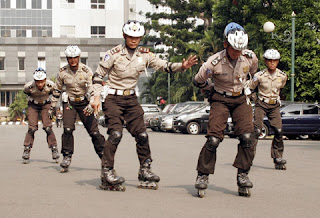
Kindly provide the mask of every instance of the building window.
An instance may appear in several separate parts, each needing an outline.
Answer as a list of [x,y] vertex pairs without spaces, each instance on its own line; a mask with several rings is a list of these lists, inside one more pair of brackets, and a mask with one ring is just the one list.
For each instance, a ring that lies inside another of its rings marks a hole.
[[0,0],[0,8],[10,8],[10,0]]
[[60,0],[60,7],[63,8],[75,8],[75,0]]
[[75,26],[61,26],[60,29],[60,37],[75,37]]
[[5,62],[4,64],[5,58],[4,57],[0,57],[0,70],[5,70]]
[[80,60],[80,62],[86,65],[87,65],[87,58],[85,57],[81,57]]
[[94,9],[104,9],[105,7],[105,0],[91,0],[91,8]]
[[26,30],[16,30],[16,37],[26,37]]
[[32,0],[32,9],[41,9],[41,2],[43,1],[39,0]]
[[105,27],[103,26],[91,26],[91,38],[105,38]]
[[25,69],[25,57],[18,57],[18,70],[20,71],[24,71]]
[[52,9],[52,0],[47,0],[47,9]]
[[26,1],[24,0],[16,0],[16,8],[22,9],[26,9]]
[[3,107],[8,107],[14,102],[17,91],[1,91],[0,98],[0,103],[1,101],[0,106]]
[[38,57],[38,67],[40,67],[44,69],[46,69],[46,66],[45,57]]

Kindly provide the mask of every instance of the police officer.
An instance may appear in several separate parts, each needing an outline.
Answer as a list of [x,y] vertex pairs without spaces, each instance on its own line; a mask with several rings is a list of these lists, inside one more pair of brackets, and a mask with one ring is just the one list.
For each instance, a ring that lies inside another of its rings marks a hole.
[[[187,60],[183,59],[182,63],[172,63],[161,59],[155,56],[148,48],[138,47],[139,43],[145,32],[144,26],[139,21],[129,21],[123,25],[123,34],[125,41],[125,45],[119,45],[106,52],[104,60],[100,62],[93,79],[95,94],[95,100],[92,105],[97,111],[100,106],[100,94],[102,87],[103,78],[108,74],[108,79],[105,86],[108,90],[103,105],[103,110],[105,114],[109,137],[106,143],[102,160],[102,188],[115,184],[122,184],[124,181],[123,177],[115,176],[115,171],[113,170],[115,153],[122,137],[123,127],[124,122],[126,121],[126,128],[134,138],[135,136],[137,152],[140,164],[140,168],[138,178],[140,182],[152,183],[149,187],[157,188],[156,183],[161,179],[151,171],[151,155],[149,145],[149,141],[143,119],[144,112],[138,101],[135,90],[139,76],[143,73],[147,67],[151,67],[157,70],[160,69],[170,73],[179,71],[183,71],[197,63],[197,58],[191,55]],[[148,184],[142,184],[140,188],[145,188]]]
[[237,179],[237,183],[239,187],[239,195],[250,196],[250,192],[249,188],[253,186],[248,177],[248,173],[252,164],[254,156],[253,136],[252,109],[251,105],[247,103],[247,98],[244,88],[247,81],[247,76],[256,72],[258,64],[258,60],[253,51],[246,49],[248,42],[248,36],[241,25],[232,22],[225,27],[224,34],[225,39],[223,44],[225,49],[211,56],[200,68],[194,79],[194,85],[202,89],[208,89],[214,92],[210,99],[211,105],[207,134],[206,136],[207,140],[202,149],[199,156],[197,169],[198,173],[195,186],[198,190],[199,197],[203,197],[205,193],[204,191],[207,187],[209,174],[213,174],[215,169],[216,157],[217,148],[224,137],[224,132],[229,114],[231,115],[235,128],[235,134],[239,137],[238,152],[233,165],[234,167],[238,168]]
[[282,159],[284,147],[283,141],[282,126],[282,122],[280,112],[280,89],[284,87],[286,83],[287,79],[287,75],[283,72],[277,68],[280,58],[280,54],[277,50],[273,49],[267,49],[263,55],[265,64],[266,64],[267,68],[255,74],[253,78],[249,83],[249,88],[254,89],[258,86],[258,97],[257,101],[255,105],[254,122],[255,129],[257,137],[261,134],[261,130],[263,123],[263,119],[266,114],[268,118],[270,125],[273,129],[275,133],[271,148],[271,156],[274,161],[276,169],[285,170],[286,168],[286,160]]
[[52,120],[48,116],[48,112],[51,106],[50,97],[53,91],[54,87],[54,83],[50,80],[46,78],[46,74],[45,70],[41,68],[38,68],[34,71],[33,76],[34,80],[29,82],[25,84],[24,89],[24,93],[28,95],[28,110],[27,114],[28,118],[28,131],[26,134],[24,142],[24,150],[22,158],[26,164],[30,157],[30,152],[33,145],[35,132],[38,130],[38,117],[40,113],[43,124],[43,130],[46,132],[48,145],[52,152],[52,157],[57,163],[59,159],[59,155],[58,151],[56,138],[54,133],[52,129]]
[[62,137],[62,148],[61,152],[64,157],[62,163],[59,165],[62,167],[61,172],[66,172],[71,162],[71,158],[74,151],[74,143],[73,132],[75,129],[75,122],[78,114],[91,138],[96,153],[101,159],[105,140],[104,136],[99,133],[98,124],[93,112],[93,110],[88,101],[93,101],[92,75],[93,73],[89,67],[79,62],[81,50],[75,45],[70,45],[65,50],[65,54],[67,58],[68,64],[60,69],[60,71],[57,76],[54,93],[53,94],[52,107],[51,114],[56,106],[64,85],[66,88],[66,93],[63,98],[63,121],[64,131]]

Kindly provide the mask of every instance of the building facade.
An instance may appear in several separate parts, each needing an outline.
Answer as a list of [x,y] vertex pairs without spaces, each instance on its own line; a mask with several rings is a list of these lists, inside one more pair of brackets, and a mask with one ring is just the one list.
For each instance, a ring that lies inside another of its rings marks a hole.
[[[22,89],[25,83],[33,79],[32,74],[37,67],[43,67],[48,72],[48,78],[54,78],[61,67],[67,63],[64,53],[66,46],[73,44],[78,45],[82,51],[81,56],[81,62],[86,64],[94,71],[107,50],[119,44],[123,43],[122,26],[129,18],[134,19],[141,19],[136,14],[132,12],[136,5],[143,5],[148,1],[144,0],[0,0],[0,112],[0,116],[7,114],[9,105],[12,103],[17,92]],[[141,79],[146,82],[146,77]],[[144,87],[139,87],[141,91]]]

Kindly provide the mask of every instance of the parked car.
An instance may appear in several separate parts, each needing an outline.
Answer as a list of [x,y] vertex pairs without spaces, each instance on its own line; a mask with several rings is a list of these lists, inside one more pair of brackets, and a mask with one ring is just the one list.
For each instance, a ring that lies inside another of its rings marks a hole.
[[150,126],[150,122],[149,122],[151,118],[156,116],[160,114],[161,114],[161,109],[155,104],[141,104],[141,106],[144,111],[144,119],[145,125],[148,129]]
[[[293,103],[285,106],[280,109],[282,124],[283,135],[291,139],[295,139],[298,137],[302,139],[309,137],[317,139],[320,138],[320,107],[318,103],[313,104],[311,103]],[[274,132],[270,125],[270,123],[266,116],[263,122],[262,133],[259,138],[261,139],[274,134]],[[233,130],[234,128],[231,117],[228,121],[227,129],[225,133],[231,137],[235,137]]]
[[206,132],[207,130],[208,122],[209,118],[210,106],[209,105],[205,105],[203,106],[198,108],[194,110],[189,112],[183,113],[174,117],[173,120],[173,127],[183,133],[194,134],[198,134],[202,132]]
[[194,101],[188,101],[186,102],[177,104],[172,113],[166,115],[162,117],[161,117],[159,129],[163,131],[171,131],[175,132],[176,130],[173,126],[173,117],[177,116],[177,114],[189,112],[194,110],[202,106],[206,105],[206,102]]
[[150,128],[154,131],[160,131],[161,118],[167,114],[171,113],[175,107],[176,104],[168,104],[168,106],[167,104],[163,110],[162,110],[161,114],[150,118],[149,120],[149,124]]

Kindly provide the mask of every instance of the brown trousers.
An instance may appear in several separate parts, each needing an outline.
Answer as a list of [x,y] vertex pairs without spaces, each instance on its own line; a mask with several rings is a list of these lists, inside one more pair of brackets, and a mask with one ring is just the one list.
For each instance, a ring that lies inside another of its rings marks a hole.
[[[103,154],[102,162],[102,166],[110,167],[114,167],[114,157],[117,149],[117,145],[111,143],[110,135],[114,131],[118,131],[122,133],[124,125],[130,134],[137,139],[137,135],[146,131],[146,129],[143,116],[144,112],[137,99],[137,96],[133,95],[129,96],[124,96],[108,95],[105,100],[103,106],[103,110],[105,115],[106,123],[108,130],[109,137],[106,142]],[[151,159],[151,154],[149,145],[149,141],[144,145],[142,145],[137,142],[136,145],[136,149],[140,164],[144,163],[147,159]]]
[[82,110],[87,106],[89,102],[87,100],[83,100],[85,101],[77,102],[63,103],[63,120],[64,132],[62,136],[62,147],[61,152],[65,157],[66,155],[71,156],[74,152],[74,138],[72,132],[75,128],[75,124],[76,120],[78,114],[85,128],[89,134],[93,143],[95,151],[100,158],[102,157],[103,147],[104,149],[105,140],[104,136],[100,134],[98,127],[98,123],[96,117],[95,119],[94,113],[87,117]]
[[[256,103],[255,107],[254,120],[254,124],[255,128],[261,129],[263,124],[263,119],[265,115],[267,116],[271,127],[276,130],[277,129],[281,129],[282,127],[282,123],[280,111],[280,104],[278,103],[273,105],[265,103],[260,100],[259,99]],[[282,135],[279,137],[274,137],[272,142],[271,151],[271,157],[274,158],[282,158],[284,149],[284,146],[282,136]]]
[[[43,125],[43,130],[47,127],[52,127],[52,121],[48,116],[48,111],[50,108],[51,104],[49,103],[42,105],[38,105],[31,102],[28,102],[28,114],[27,112],[28,120],[28,131],[26,134],[24,142],[24,146],[33,146],[34,138],[34,132],[39,129],[38,128],[38,122],[39,112],[41,115],[41,117]],[[57,143],[55,135],[53,131],[51,131],[51,133],[47,135],[47,140],[49,148],[50,148],[57,145]]]
[[[213,136],[220,139],[222,141],[224,137],[224,131],[226,127],[229,114],[231,115],[233,122],[235,126],[235,134],[239,136],[240,135],[246,133],[253,133],[253,121],[252,123],[253,116],[252,107],[246,103],[246,97],[243,95],[236,97],[230,97],[224,96],[218,93],[214,93],[212,97],[209,119],[207,135],[206,137]],[[202,173],[213,174],[215,169],[216,159],[217,153],[208,150],[204,144],[199,156],[197,170]],[[234,167],[246,170],[249,170],[252,165],[253,160],[255,151],[253,142],[251,147],[246,148],[238,144],[238,151],[237,155],[233,164]]]

